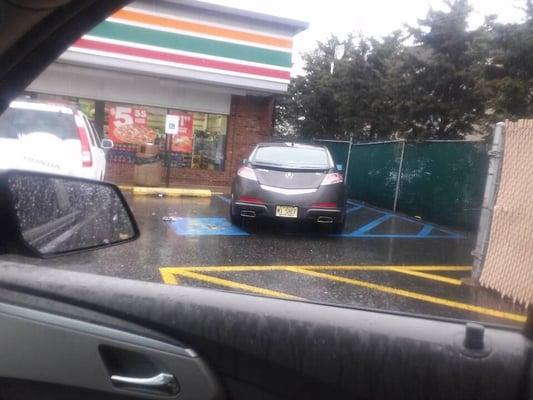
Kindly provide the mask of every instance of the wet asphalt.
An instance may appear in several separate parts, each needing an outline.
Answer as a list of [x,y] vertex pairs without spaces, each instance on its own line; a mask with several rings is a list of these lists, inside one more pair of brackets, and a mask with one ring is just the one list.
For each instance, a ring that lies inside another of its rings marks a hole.
[[[394,214],[354,201],[350,203],[346,227],[343,235],[332,235],[324,228],[309,224],[276,223],[259,221],[247,221],[242,230],[229,224],[228,196],[215,196],[208,198],[134,197],[126,195],[141,230],[141,237],[136,241],[104,249],[46,260],[7,255],[0,256],[0,260],[20,261],[30,264],[163,283],[160,268],[179,268],[217,266],[425,266],[471,266],[475,237],[398,214]],[[313,274],[282,270],[260,271],[214,271],[203,274],[217,279],[196,279],[185,276],[179,276],[179,284],[225,290],[243,290],[233,285],[221,285],[219,280],[247,285],[313,301],[495,323],[514,324],[518,322],[489,312],[466,311],[464,307],[447,304],[453,302],[521,315],[523,310],[486,289],[449,283],[389,270],[330,270],[326,268]],[[437,271],[429,273],[456,281],[469,276],[470,271]],[[419,295],[445,300],[434,302],[421,300]],[[405,291],[409,295],[398,295],[393,291]]]

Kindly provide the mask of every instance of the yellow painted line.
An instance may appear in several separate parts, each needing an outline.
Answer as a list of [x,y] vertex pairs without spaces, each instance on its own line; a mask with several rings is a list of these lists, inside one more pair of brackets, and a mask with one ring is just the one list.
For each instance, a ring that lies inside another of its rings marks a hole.
[[363,266],[359,265],[353,266],[336,266],[290,265],[282,265],[278,266],[189,266],[163,267],[167,269],[184,270],[203,272],[248,272],[257,271],[275,271],[286,270],[289,268],[303,268],[311,270],[325,270],[370,271],[394,271],[398,269],[413,271],[464,271],[466,272],[471,271],[472,268],[468,266]]
[[164,283],[167,284],[179,285],[179,282],[176,276],[176,273],[174,272],[175,268],[165,268],[165,267],[159,269],[162,278]]
[[134,186],[128,185],[118,185],[119,189],[123,191],[133,191]]
[[[177,269],[161,268],[160,270],[163,279],[165,283],[173,284],[177,284],[178,282],[175,276],[176,275],[209,283],[220,286],[227,287],[246,291],[262,295],[286,299],[301,299],[299,297],[277,291],[236,282],[202,274],[183,269]],[[169,277],[170,273],[175,277]]]
[[289,271],[310,276],[358,286],[404,297],[457,309],[488,315],[490,316],[524,323],[526,320],[526,316],[468,304],[449,300],[437,297],[422,294],[392,287],[385,286],[368,282],[314,271],[301,268],[287,268]]
[[414,270],[405,269],[401,268],[394,268],[391,270],[400,273],[418,277],[427,279],[446,283],[459,286],[462,284],[461,280],[434,274],[431,274]]
[[172,197],[211,197],[212,193],[210,189],[200,189],[178,188],[147,187],[136,186],[132,188],[133,195],[154,195],[161,194]]

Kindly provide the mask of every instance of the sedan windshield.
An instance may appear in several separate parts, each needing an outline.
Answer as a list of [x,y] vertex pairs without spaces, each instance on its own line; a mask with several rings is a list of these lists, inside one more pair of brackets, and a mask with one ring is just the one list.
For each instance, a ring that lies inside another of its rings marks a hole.
[[256,151],[251,162],[257,164],[301,168],[323,168],[325,169],[330,168],[327,152],[323,149],[319,148],[288,147],[266,146],[264,147],[259,147]]

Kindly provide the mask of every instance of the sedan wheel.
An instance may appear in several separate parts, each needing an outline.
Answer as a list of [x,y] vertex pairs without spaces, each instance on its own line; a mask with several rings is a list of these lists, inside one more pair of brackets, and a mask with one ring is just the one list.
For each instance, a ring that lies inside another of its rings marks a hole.
[[233,213],[232,210],[233,207],[230,207],[230,220],[233,225],[240,227],[243,225],[243,217],[240,216]]
[[344,220],[343,222],[336,223],[332,224],[330,229],[331,233],[336,234],[342,234],[344,230],[345,224]]

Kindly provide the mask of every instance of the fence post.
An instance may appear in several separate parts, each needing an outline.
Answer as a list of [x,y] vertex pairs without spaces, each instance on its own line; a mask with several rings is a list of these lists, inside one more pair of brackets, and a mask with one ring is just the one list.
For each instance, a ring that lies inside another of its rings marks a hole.
[[504,130],[505,124],[502,122],[498,122],[495,127],[493,141],[489,153],[489,164],[482,206],[477,235],[476,246],[473,252],[471,253],[474,258],[472,274],[472,279],[477,282],[480,277],[488,244],[493,211],[496,199],[498,187],[500,182],[501,168],[504,146]]
[[397,203],[400,187],[400,183],[403,165],[404,156],[405,148],[405,139],[402,143],[402,146],[400,160],[397,177],[395,191],[393,207],[393,211],[396,212],[397,208]]
[[345,165],[344,184],[346,185],[348,180],[349,168],[351,153],[353,140],[353,136],[351,134],[350,136],[349,147],[347,155],[347,159]]

